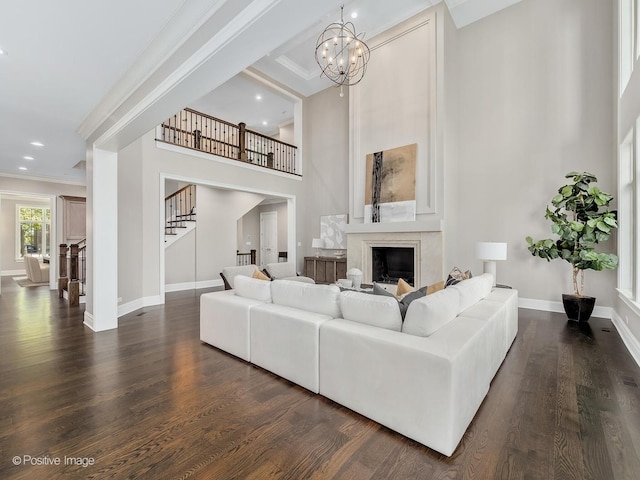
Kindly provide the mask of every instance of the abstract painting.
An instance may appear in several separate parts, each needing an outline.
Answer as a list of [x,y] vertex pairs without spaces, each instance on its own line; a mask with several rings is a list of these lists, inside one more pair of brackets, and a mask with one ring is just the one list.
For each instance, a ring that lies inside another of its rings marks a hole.
[[408,221],[414,221],[416,210],[415,183],[417,144],[411,144],[384,151],[367,154],[366,159],[365,190],[365,223]]
[[347,241],[345,231],[345,227],[347,223],[348,214],[339,214],[335,215],[326,215],[320,217],[320,235],[324,242],[324,249],[332,249],[343,250],[347,248]]

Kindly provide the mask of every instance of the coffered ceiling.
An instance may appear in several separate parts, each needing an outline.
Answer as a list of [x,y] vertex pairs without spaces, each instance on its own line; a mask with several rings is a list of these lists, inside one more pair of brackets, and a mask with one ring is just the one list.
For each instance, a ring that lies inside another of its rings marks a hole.
[[[53,179],[73,183],[83,183],[85,175],[82,164],[85,158],[85,143],[77,132],[86,117],[117,81],[121,80],[151,45],[163,40],[167,25],[182,22],[185,32],[194,32],[203,14],[222,7],[231,0],[119,0],[80,2],[76,0],[32,0],[28,2],[3,2],[0,18],[0,48],[7,53],[0,55],[0,174]],[[293,116],[291,102],[280,94],[266,89],[249,76],[238,75],[189,106],[236,123],[243,121],[252,129],[270,133]],[[304,96],[308,96],[332,85],[328,80],[321,78],[313,54],[317,37],[326,24],[339,20],[340,12],[331,1],[328,13],[315,20],[315,24],[253,64],[254,69]],[[353,21],[358,32],[364,32],[366,40],[441,0],[354,0],[344,5],[345,20]],[[459,28],[520,0],[445,0]],[[251,9],[252,0],[242,0]],[[352,12],[357,12],[357,18],[351,19]],[[43,146],[32,145],[39,141]]]

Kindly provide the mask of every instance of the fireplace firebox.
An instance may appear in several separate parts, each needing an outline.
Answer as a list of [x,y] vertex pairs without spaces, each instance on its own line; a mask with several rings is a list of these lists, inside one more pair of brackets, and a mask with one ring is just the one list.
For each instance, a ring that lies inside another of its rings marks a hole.
[[414,259],[414,248],[410,247],[372,247],[372,281],[383,283],[396,283],[401,278],[411,285],[414,285],[415,270]]

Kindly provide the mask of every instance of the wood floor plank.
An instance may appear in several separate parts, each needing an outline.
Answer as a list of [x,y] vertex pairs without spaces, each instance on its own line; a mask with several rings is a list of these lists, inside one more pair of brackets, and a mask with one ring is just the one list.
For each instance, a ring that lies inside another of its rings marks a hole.
[[[291,479],[406,480],[579,479],[616,480],[640,478],[640,372],[609,320],[593,318],[586,327],[570,323],[560,314],[520,309],[519,332],[484,401],[454,454],[448,458],[333,402],[199,341],[199,296],[203,290],[169,293],[165,305],[145,308],[121,318],[117,330],[95,333],[83,325],[83,307],[71,307],[45,288],[4,288],[11,279],[4,276],[0,298],[0,479],[108,479]],[[40,458],[92,457],[94,465],[13,465],[13,457],[27,455]]]

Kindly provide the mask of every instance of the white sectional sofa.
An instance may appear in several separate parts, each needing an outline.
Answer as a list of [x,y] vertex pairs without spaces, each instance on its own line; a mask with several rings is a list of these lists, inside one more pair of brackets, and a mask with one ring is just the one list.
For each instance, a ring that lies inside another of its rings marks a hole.
[[268,282],[239,275],[235,279],[234,290],[201,295],[201,340],[259,366],[343,405],[447,456],[452,455],[488,391],[492,379],[505,357],[517,333],[517,290],[492,288],[493,278],[489,275],[481,275],[412,302],[403,321],[395,298],[350,291],[341,292],[336,285],[316,285],[284,280]]

